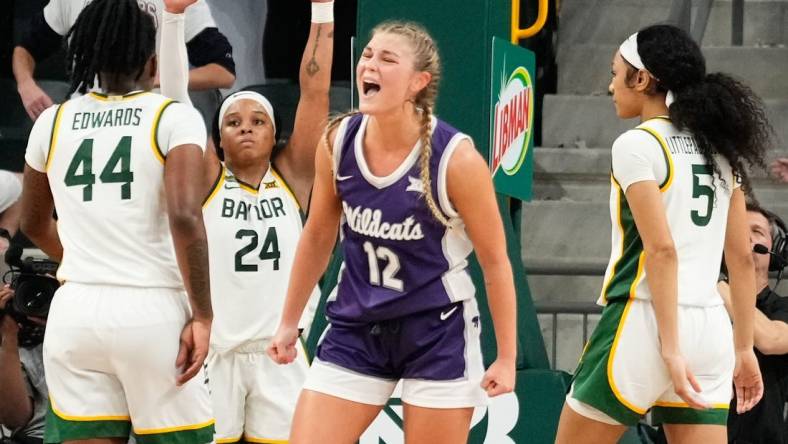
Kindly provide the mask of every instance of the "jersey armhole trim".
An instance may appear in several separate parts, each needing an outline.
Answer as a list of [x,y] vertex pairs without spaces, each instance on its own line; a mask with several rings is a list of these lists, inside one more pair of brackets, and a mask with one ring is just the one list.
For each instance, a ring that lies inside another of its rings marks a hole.
[[663,157],[665,161],[667,170],[665,179],[663,181],[659,186],[660,192],[665,192],[672,185],[674,174],[674,167],[673,162],[668,150],[667,144],[660,134],[651,128],[644,126],[638,126],[636,129],[646,132],[656,139],[662,150]]
[[450,159],[462,140],[467,140],[472,143],[472,139],[466,134],[458,132],[450,140],[440,159],[438,171],[437,183],[438,199],[441,208],[444,213],[451,218],[456,218],[460,215],[450,202],[448,194],[447,176]]
[[59,105],[54,118],[50,136],[50,139],[45,166],[45,172],[48,171],[52,161],[57,142],[57,138],[59,130],[60,123],[65,103]]
[[171,105],[176,102],[174,100],[168,99],[160,106],[156,113],[154,117],[154,123],[152,127],[151,138],[151,146],[155,157],[163,164],[165,163],[165,159],[166,157],[161,150],[158,140],[158,133],[161,119],[164,111]]
[[202,206],[203,210],[208,205],[218,192],[222,185],[224,181],[225,173],[225,166],[220,164],[220,169],[217,178],[216,178],[212,187],[209,193],[203,201]]
[[334,138],[332,150],[333,172],[333,177],[335,181],[338,174],[338,170],[341,159],[341,153],[347,127],[352,116],[352,115],[342,120],[337,128],[337,131]]
[[301,214],[303,220],[304,212],[299,202],[291,188],[278,171],[274,166],[272,162],[270,165],[271,172],[275,179],[282,184],[282,187],[291,198],[294,202],[296,206]]

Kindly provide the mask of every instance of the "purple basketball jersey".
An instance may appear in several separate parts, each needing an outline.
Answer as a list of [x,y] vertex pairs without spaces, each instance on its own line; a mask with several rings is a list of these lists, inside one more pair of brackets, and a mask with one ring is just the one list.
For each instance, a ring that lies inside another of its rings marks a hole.
[[362,143],[368,117],[358,114],[344,120],[337,133],[334,151],[334,158],[337,189],[343,208],[340,232],[344,259],[337,288],[328,300],[326,312],[333,325],[355,325],[391,319],[448,305],[474,297],[474,288],[467,270],[467,257],[473,249],[461,220],[449,201],[446,186],[446,171],[449,158],[460,141],[468,137],[437,118],[432,121],[432,154],[430,164],[431,192],[440,209],[452,221],[452,228],[448,228],[435,219],[426,204],[418,159],[421,145],[417,144],[399,167],[387,177],[373,176],[364,158]]

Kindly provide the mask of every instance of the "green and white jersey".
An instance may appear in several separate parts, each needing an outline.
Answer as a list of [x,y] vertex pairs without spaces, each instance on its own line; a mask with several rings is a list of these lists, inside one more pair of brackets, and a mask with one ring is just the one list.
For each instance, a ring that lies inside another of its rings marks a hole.
[[58,232],[64,251],[57,277],[62,280],[91,284],[148,287],[183,288],[183,283],[176,261],[168,220],[164,187],[164,163],[170,149],[187,144],[194,144],[204,149],[206,132],[202,119],[194,108],[153,93],[137,92],[121,96],[108,96],[92,93],[49,108],[36,121],[30,136],[25,158],[31,168],[47,175],[58,219]]
[[678,304],[694,306],[711,306],[723,303],[717,292],[716,285],[723,251],[729,205],[733,189],[740,185],[726,159],[718,155],[716,160],[721,176],[717,175],[699,151],[694,139],[689,133],[678,131],[667,118],[659,117],[647,121],[620,136],[613,144],[610,207],[612,226],[612,249],[599,302],[603,304],[611,300],[635,298],[649,300],[651,296],[644,266],[645,258],[642,241],[625,194],[629,186],[640,181],[655,181],[659,186],[668,224],[678,256]]
[[[273,336],[280,320],[297,246],[303,227],[303,214],[293,193],[272,165],[257,188],[236,178],[229,169],[222,167],[213,189],[204,206],[203,213],[209,244],[209,256],[212,302],[214,313],[211,338],[211,346],[218,349],[231,349],[250,341],[265,339]],[[319,289],[315,288],[301,322],[301,327],[307,327],[311,321],[319,296]]]

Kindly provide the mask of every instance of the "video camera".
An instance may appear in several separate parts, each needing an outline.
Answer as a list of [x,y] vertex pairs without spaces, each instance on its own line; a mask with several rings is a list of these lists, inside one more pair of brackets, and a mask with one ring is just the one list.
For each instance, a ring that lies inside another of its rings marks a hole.
[[[59,286],[59,282],[53,277],[58,267],[58,263],[50,260],[30,257],[22,259],[23,248],[17,246],[10,246],[5,255],[5,260],[11,269],[7,274],[11,275],[10,286],[14,291],[14,296],[6,305],[4,309],[0,309],[0,316],[7,314],[15,320],[20,326],[18,343],[23,347],[34,347],[43,341],[45,326],[32,321],[30,317],[44,319],[48,316],[49,308],[55,292]],[[4,282],[8,282],[4,276]]]

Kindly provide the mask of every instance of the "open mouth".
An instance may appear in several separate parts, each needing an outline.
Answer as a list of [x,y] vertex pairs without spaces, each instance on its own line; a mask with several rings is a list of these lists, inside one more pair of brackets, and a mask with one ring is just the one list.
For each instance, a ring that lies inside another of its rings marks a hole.
[[380,85],[373,81],[367,80],[362,82],[362,92],[365,97],[371,97],[377,94],[380,90]]

